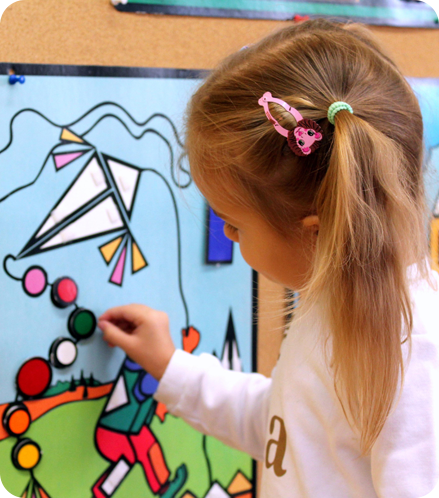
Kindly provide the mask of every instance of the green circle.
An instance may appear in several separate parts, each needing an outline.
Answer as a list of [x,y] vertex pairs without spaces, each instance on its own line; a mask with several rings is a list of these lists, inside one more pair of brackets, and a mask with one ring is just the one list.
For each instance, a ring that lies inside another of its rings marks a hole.
[[95,325],[95,321],[93,316],[90,312],[86,311],[82,311],[75,317],[74,322],[74,328],[77,334],[82,336],[90,334],[93,330]]

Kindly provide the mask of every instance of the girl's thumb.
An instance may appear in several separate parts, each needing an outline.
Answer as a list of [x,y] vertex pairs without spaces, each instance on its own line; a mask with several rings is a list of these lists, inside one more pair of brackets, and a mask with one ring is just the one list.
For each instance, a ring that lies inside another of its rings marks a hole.
[[104,340],[108,342],[112,346],[118,346],[124,350],[129,346],[130,342],[130,335],[119,328],[112,323],[104,320],[98,322],[98,326],[102,331]]

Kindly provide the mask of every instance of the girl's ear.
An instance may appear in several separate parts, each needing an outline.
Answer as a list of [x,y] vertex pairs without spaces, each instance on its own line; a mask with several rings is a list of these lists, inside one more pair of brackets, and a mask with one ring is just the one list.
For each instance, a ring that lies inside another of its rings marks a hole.
[[309,215],[311,216],[307,216],[301,220],[302,227],[306,230],[317,233],[318,232],[320,223],[319,218],[317,215]]

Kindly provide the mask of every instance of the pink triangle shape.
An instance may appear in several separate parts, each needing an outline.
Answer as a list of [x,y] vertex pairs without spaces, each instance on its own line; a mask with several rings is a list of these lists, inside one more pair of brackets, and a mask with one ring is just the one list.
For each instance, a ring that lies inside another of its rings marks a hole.
[[56,155],[54,157],[57,170],[65,166],[79,157],[85,153],[86,152],[75,152],[73,153],[62,154]]
[[113,284],[121,285],[122,283],[124,273],[124,269],[126,256],[126,252],[127,248],[125,247],[124,247],[115,268],[110,280]]

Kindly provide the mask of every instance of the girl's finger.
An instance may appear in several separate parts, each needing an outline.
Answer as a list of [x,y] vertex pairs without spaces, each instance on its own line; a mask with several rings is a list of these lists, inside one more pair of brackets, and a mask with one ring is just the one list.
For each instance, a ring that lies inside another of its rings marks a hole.
[[110,309],[103,313],[99,319],[100,320],[109,321],[111,322],[124,321],[136,324],[139,324],[149,309],[148,307],[140,305],[124,305],[126,306],[115,307]]
[[98,327],[102,330],[104,338],[108,343],[114,346],[118,346],[125,351],[131,347],[133,339],[133,336],[127,333],[116,326],[112,323],[107,321],[100,320],[98,323]]

